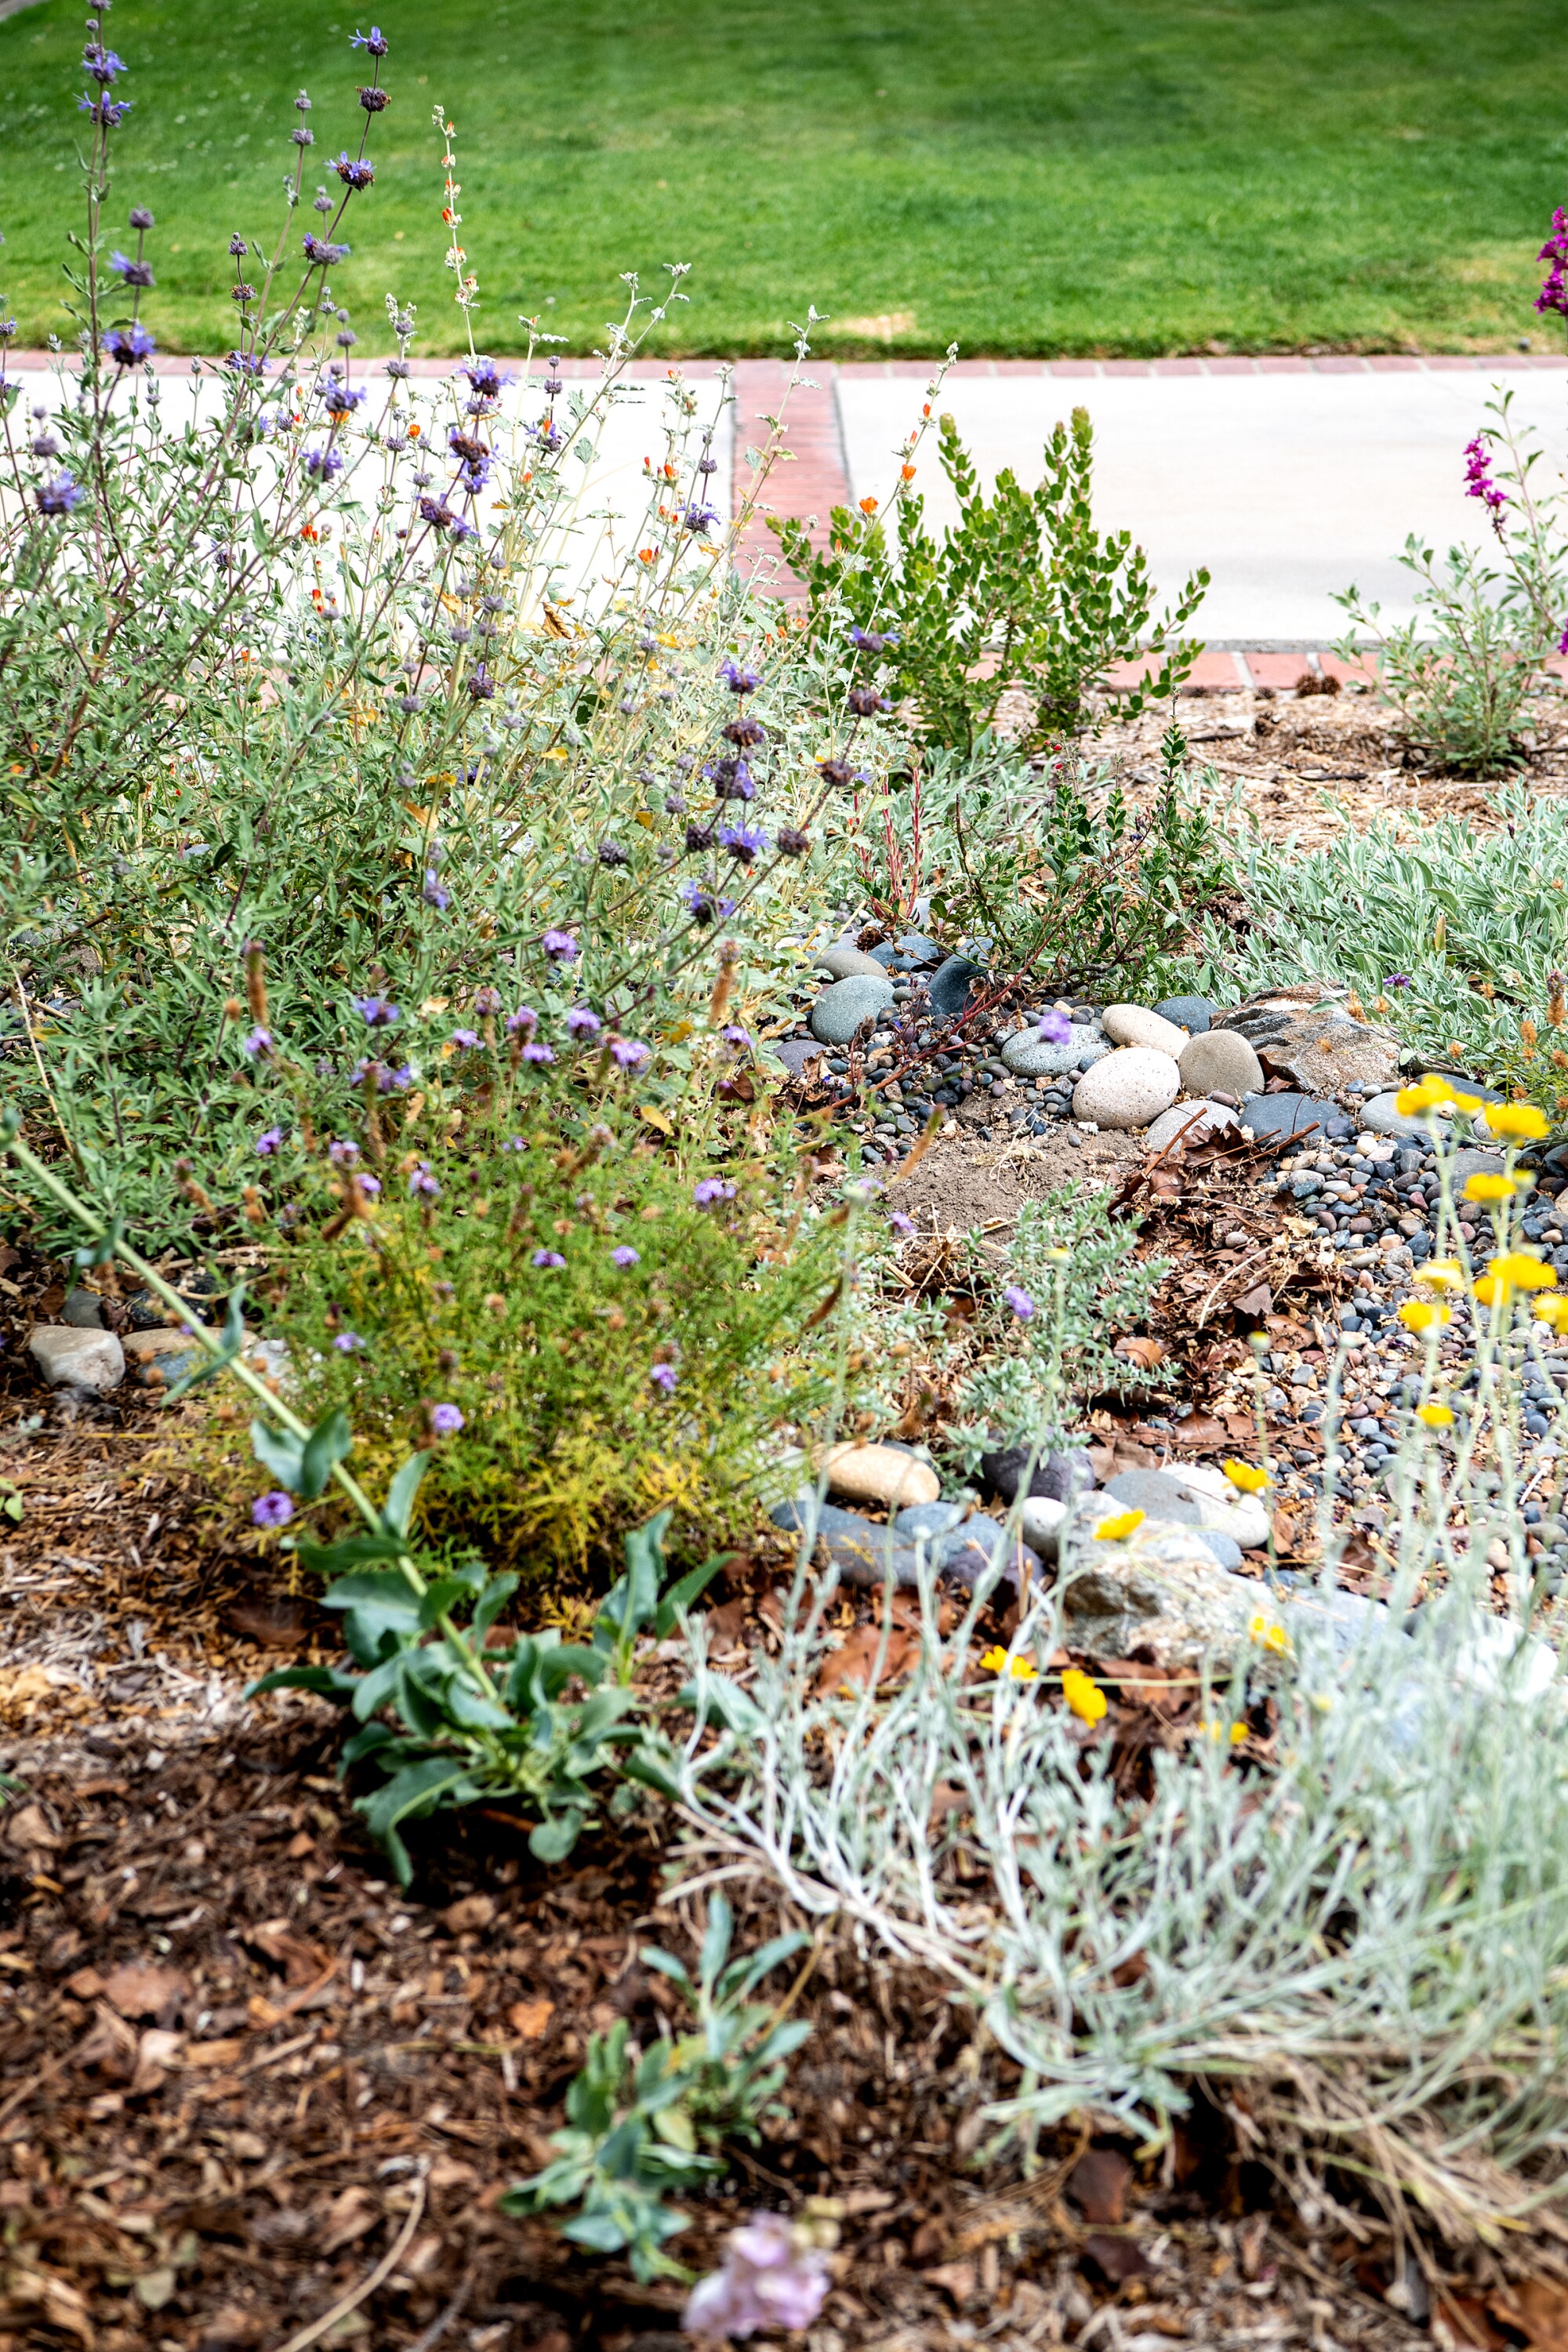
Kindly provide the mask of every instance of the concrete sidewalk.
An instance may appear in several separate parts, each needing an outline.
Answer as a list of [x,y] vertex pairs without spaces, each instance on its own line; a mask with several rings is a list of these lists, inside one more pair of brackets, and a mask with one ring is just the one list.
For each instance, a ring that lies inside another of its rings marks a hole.
[[[1204,564],[1213,582],[1195,625],[1212,646],[1304,652],[1323,647],[1347,625],[1332,593],[1354,583],[1397,619],[1411,613],[1410,578],[1395,559],[1410,531],[1442,551],[1454,543],[1489,544],[1482,507],[1463,495],[1465,444],[1488,419],[1487,402],[1511,390],[1513,418],[1541,435],[1540,488],[1555,488],[1568,439],[1568,361],[1491,354],[1479,359],[1189,360],[1151,362],[972,362],[950,372],[939,404],[953,413],[987,482],[1005,464],[1032,484],[1047,432],[1078,402],[1089,406],[1096,429],[1095,513],[1100,528],[1127,528],[1149,553],[1153,578],[1167,593]],[[826,517],[830,505],[888,492],[896,478],[900,446],[919,415],[930,368],[902,362],[816,370],[821,388],[797,416],[803,464],[774,477],[774,498],[791,512]],[[951,520],[953,508],[934,460],[933,436],[918,473],[931,525]],[[742,362],[737,376],[745,435],[751,394],[766,362]]]

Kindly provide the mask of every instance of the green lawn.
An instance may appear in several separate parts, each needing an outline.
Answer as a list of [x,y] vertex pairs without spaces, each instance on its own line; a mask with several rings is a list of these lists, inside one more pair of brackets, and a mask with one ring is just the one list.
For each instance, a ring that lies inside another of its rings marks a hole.
[[[659,348],[700,352],[774,351],[811,301],[830,316],[818,350],[1110,354],[1301,347],[1469,349],[1554,341],[1531,313],[1535,249],[1568,185],[1563,0],[584,0],[549,9],[531,0],[379,0],[393,105],[376,124],[377,185],[350,207],[353,260],[340,275],[367,348],[384,347],[384,291],[419,302],[425,351],[457,349],[430,103],[439,98],[458,124],[465,242],[480,281],[479,341],[497,352],[517,347],[519,311],[538,310],[579,349],[617,308],[620,271],[691,261],[690,294]],[[109,31],[132,69],[110,222],[134,201],[154,205],[157,287],[147,314],[165,348],[212,349],[228,340],[225,246],[230,230],[272,231],[299,85],[313,96],[320,163],[358,133],[352,11],[289,0],[119,0]],[[0,23],[0,280],[28,341],[65,329],[58,273],[66,230],[74,226],[81,0],[51,0]]]

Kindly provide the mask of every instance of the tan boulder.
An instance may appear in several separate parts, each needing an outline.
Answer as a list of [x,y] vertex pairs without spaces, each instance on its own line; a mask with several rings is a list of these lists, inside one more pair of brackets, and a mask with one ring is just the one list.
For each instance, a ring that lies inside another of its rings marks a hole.
[[832,1493],[856,1502],[882,1504],[897,1510],[938,1500],[942,1492],[940,1478],[931,1465],[891,1445],[848,1444],[831,1447],[823,1458]]

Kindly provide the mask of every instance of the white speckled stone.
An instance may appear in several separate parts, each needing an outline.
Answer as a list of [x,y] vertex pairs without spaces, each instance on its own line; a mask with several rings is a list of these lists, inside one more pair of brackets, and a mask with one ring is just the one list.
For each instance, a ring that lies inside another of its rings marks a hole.
[[1120,1048],[1096,1063],[1079,1080],[1073,1096],[1074,1118],[1094,1123],[1100,1128],[1126,1131],[1144,1129],[1174,1101],[1182,1085],[1177,1063],[1170,1055],[1140,1046]]
[[1177,1059],[1189,1041],[1185,1031],[1147,1008],[1125,1003],[1108,1006],[1101,1016],[1101,1027],[1116,1045],[1144,1047]]

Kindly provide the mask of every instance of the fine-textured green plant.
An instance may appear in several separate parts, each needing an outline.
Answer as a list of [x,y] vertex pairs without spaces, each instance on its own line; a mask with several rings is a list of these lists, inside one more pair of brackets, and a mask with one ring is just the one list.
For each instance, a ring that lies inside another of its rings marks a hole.
[[1568,1108],[1568,1061],[1558,1040],[1565,1019],[1560,975],[1568,972],[1568,823],[1561,805],[1511,782],[1499,788],[1499,828],[1479,829],[1461,817],[1373,823],[1363,834],[1345,827],[1321,847],[1302,852],[1258,838],[1237,849],[1237,888],[1246,919],[1237,927],[1206,917],[1184,980],[1232,1002],[1299,975],[1337,988],[1353,988],[1369,1016],[1393,1030],[1421,1063],[1458,1068],[1525,1093],[1558,1116]]
[[626,2251],[634,2276],[687,2275],[661,2249],[689,2225],[689,2216],[664,2202],[668,2194],[696,2187],[726,2168],[717,2150],[727,2138],[756,2145],[760,2122],[778,2118],[788,2059],[810,2035],[810,2024],[783,2018],[775,2004],[750,1998],[763,1979],[811,1940],[798,1931],[779,1936],[752,1955],[730,1960],[733,1917],[722,1894],[711,1897],[696,1982],[679,1959],[658,1948],[644,1948],[641,1961],[673,1984],[691,2011],[695,2030],[670,2039],[660,2038],[637,2058],[629,2053],[626,2020],[589,2042],[586,2063],[566,2091],[567,2126],[553,2141],[559,2154],[545,2169],[502,2198],[502,2210],[527,2215],[568,2206],[578,2208],[561,2230],[573,2242],[602,2253]]
[[1483,506],[1498,542],[1499,561],[1489,563],[1470,548],[1451,547],[1440,570],[1434,551],[1412,533],[1400,561],[1418,582],[1415,614],[1409,623],[1383,625],[1377,603],[1363,604],[1354,587],[1336,596],[1352,625],[1337,651],[1353,661],[1369,638],[1377,650],[1379,691],[1397,709],[1406,740],[1449,770],[1486,776],[1500,774],[1523,763],[1526,708],[1548,656],[1560,650],[1568,560],[1552,496],[1540,497],[1530,479],[1542,454],[1517,432],[1511,418],[1512,392],[1486,404],[1496,422],[1479,432],[1467,449],[1467,493]]
[[1026,744],[1049,743],[1079,732],[1087,721],[1086,698],[1112,666],[1142,654],[1163,656],[1157,672],[1121,705],[1129,716],[1175,691],[1201,647],[1178,635],[1202,601],[1209,575],[1201,570],[1188,581],[1173,612],[1149,626],[1155,594],[1143,552],[1126,531],[1101,535],[1094,527],[1091,504],[1092,427],[1081,406],[1046,442],[1042,479],[1031,491],[1003,467],[988,499],[951,415],[941,417],[937,454],[959,508],[958,520],[935,540],[925,527],[923,496],[901,484],[889,515],[834,509],[826,549],[816,551],[802,523],[773,519],[785,560],[806,583],[814,628],[838,634],[846,622],[879,642],[865,650],[889,654],[893,691],[910,701],[927,738],[969,753],[992,728],[1004,695],[1021,690],[1032,708]]

